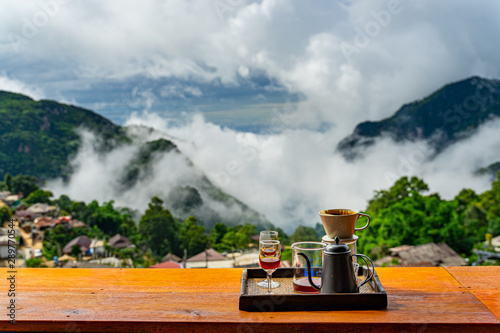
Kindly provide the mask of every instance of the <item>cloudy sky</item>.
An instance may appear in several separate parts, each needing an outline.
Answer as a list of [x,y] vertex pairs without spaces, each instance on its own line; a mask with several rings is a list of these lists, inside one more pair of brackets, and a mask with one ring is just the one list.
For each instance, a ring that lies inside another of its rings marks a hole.
[[[297,219],[310,220],[311,214],[326,206],[348,205],[363,209],[374,190],[390,186],[382,175],[392,169],[397,170],[402,157],[421,147],[383,147],[360,164],[350,165],[334,154],[334,146],[361,121],[382,119],[391,115],[403,104],[422,98],[448,83],[476,75],[488,78],[500,78],[500,44],[496,42],[500,26],[500,3],[496,1],[288,1],[281,0],[117,1],[39,0],[41,1],[0,1],[0,89],[28,94],[36,99],[46,98],[89,108],[122,125],[145,123],[167,132],[178,139],[186,154],[226,190],[284,224],[283,212],[291,207]],[[431,166],[421,163],[408,172],[431,179],[437,175]],[[434,190],[452,195],[457,189],[441,178],[435,180]],[[484,189],[486,183],[464,180],[469,186]],[[227,176],[235,160],[240,168]],[[496,160],[492,157],[482,157],[481,164]],[[469,170],[479,164],[478,160],[469,163]],[[369,179],[364,178],[368,170],[373,174]]]

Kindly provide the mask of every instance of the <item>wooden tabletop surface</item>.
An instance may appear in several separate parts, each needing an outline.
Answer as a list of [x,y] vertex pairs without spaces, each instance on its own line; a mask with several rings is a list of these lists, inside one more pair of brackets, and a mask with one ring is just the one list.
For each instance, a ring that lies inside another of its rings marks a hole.
[[164,332],[170,331],[213,332],[269,332],[330,331],[338,329],[356,332],[372,331],[395,332],[444,332],[448,331],[479,332],[500,332],[500,267],[462,267],[440,268],[376,268],[380,280],[388,295],[388,307],[384,310],[292,312],[251,312],[239,311],[238,307],[242,269],[25,269],[19,269],[13,274],[4,269],[4,284],[0,298],[6,312],[12,298],[8,294],[10,281],[5,278],[15,275],[15,324],[10,323],[4,314],[0,323],[0,330],[17,331],[59,331],[74,332],[97,331],[125,331]]

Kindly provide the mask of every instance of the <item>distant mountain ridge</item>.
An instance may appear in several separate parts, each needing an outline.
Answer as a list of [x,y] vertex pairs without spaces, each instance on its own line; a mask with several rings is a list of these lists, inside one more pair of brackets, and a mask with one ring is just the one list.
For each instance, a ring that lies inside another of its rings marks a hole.
[[345,138],[338,144],[337,149],[348,160],[352,160],[362,156],[364,150],[375,144],[376,140],[386,136],[397,142],[425,140],[435,148],[437,153],[460,140],[471,136],[479,126],[495,117],[500,116],[500,81],[484,79],[479,77],[472,77],[461,81],[449,84],[421,100],[404,105],[391,117],[378,121],[367,121],[357,125],[353,133]]
[[67,177],[72,171],[68,161],[77,151],[81,142],[79,134],[74,130],[78,127],[84,127],[97,131],[102,139],[99,149],[103,152],[112,148],[118,144],[130,142],[123,128],[90,110],[47,100],[36,101],[27,96],[15,93],[0,91],[0,178],[2,179],[7,172],[13,175],[27,173],[33,175],[42,180],[61,176]]
[[82,145],[82,138],[78,130],[87,130],[94,134],[96,141],[92,143],[94,151],[103,156],[123,147],[138,146],[121,170],[115,173],[116,194],[136,190],[142,180],[155,185],[153,169],[155,164],[167,155],[172,155],[177,164],[171,168],[183,167],[192,178],[173,183],[156,185],[162,187],[158,192],[165,193],[164,202],[176,217],[183,218],[193,215],[199,218],[208,228],[220,221],[229,225],[247,222],[263,226],[270,224],[264,216],[215,186],[178,148],[175,143],[168,139],[167,135],[146,141],[154,131],[150,128],[136,127],[130,130],[114,124],[110,121],[90,110],[47,100],[36,101],[22,94],[0,91],[0,180],[7,172],[12,175],[23,174],[30,174],[42,180],[61,178],[68,182],[74,170],[70,161],[75,157]]

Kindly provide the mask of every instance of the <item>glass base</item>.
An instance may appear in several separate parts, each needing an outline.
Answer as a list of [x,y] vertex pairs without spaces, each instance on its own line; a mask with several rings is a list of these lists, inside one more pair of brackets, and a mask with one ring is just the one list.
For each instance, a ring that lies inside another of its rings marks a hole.
[[[267,279],[257,283],[258,286],[262,288],[268,288],[268,283]],[[271,280],[271,288],[276,288],[280,287],[280,283],[277,282],[273,280]]]

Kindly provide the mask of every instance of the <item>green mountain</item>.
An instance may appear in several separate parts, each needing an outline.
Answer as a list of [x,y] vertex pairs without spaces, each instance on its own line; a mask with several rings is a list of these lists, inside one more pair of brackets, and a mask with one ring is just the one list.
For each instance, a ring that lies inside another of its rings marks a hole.
[[436,153],[457,142],[474,134],[478,127],[494,117],[500,116],[500,80],[489,80],[477,77],[473,77],[468,79],[447,85],[421,100],[404,105],[391,117],[378,121],[368,121],[358,124],[353,133],[341,141],[336,148],[341,152],[346,159],[352,160],[362,155],[364,150],[375,144],[376,140],[384,136],[388,136],[396,142],[424,140],[431,144],[436,149]]
[[[8,172],[12,175],[27,174],[35,176],[42,182],[61,177],[66,182],[70,181],[75,168],[71,162],[82,147],[83,142],[81,131],[90,131],[96,138],[91,142],[94,153],[102,157],[129,147],[128,156],[121,155],[125,161],[123,167],[110,174],[109,184],[114,187],[113,191],[118,196],[128,193],[130,198],[142,190],[140,186],[152,186],[156,196],[160,195],[174,216],[184,219],[193,214],[210,227],[219,222],[233,225],[246,222],[264,226],[270,224],[264,216],[218,188],[190,161],[166,135],[149,128],[135,128],[131,129],[119,126],[90,110],[47,100],[36,101],[24,95],[0,91],[0,181]],[[162,183],[155,178],[158,174],[157,166],[161,161],[161,172],[171,172],[175,169],[182,168],[183,177]],[[172,157],[176,165],[170,165],[166,156]],[[150,140],[151,134],[155,134],[155,138]]]
[[102,139],[98,147],[101,152],[108,151],[118,144],[126,143],[130,141],[123,128],[114,124],[101,116],[89,110],[46,100],[35,101],[27,96],[10,92],[0,91],[0,180],[7,172],[13,175],[22,174],[29,174],[43,180],[60,176],[67,177],[72,171],[67,159],[75,155],[81,143],[81,139],[76,129],[81,128],[91,129],[99,134]]

